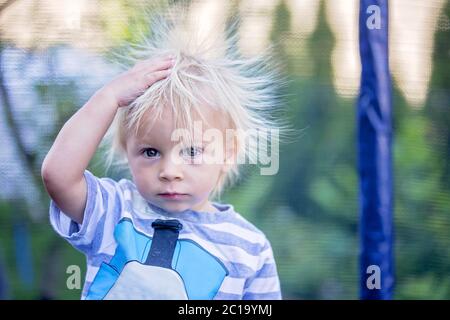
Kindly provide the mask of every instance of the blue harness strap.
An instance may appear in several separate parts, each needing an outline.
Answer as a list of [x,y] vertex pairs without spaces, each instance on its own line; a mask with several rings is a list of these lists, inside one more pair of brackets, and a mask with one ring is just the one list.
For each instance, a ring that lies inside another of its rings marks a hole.
[[165,220],[157,219],[151,224],[154,229],[154,233],[150,250],[145,263],[147,265],[157,266],[171,269],[172,260],[179,234],[179,232],[182,228],[182,224],[176,219],[170,220]]

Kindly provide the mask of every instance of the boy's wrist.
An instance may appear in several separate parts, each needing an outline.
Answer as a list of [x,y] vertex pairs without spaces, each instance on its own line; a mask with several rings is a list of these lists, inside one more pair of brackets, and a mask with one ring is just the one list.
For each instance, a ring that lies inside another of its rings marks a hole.
[[92,97],[92,99],[96,99],[100,100],[103,104],[109,105],[114,108],[116,109],[118,108],[118,104],[117,100],[114,95],[111,91],[111,89],[106,86],[103,87],[96,91]]

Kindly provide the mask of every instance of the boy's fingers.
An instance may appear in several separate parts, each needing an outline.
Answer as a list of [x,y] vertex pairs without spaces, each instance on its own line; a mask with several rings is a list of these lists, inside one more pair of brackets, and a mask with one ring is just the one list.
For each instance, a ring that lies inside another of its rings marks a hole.
[[142,62],[142,67],[146,72],[150,72],[154,71],[163,70],[167,69],[173,66],[173,59],[170,58],[170,56],[165,58],[154,60],[156,59],[146,60]]
[[161,70],[147,73],[145,76],[146,76],[147,87],[151,86],[152,85],[156,82],[165,78],[170,74],[171,70],[169,69],[167,70]]

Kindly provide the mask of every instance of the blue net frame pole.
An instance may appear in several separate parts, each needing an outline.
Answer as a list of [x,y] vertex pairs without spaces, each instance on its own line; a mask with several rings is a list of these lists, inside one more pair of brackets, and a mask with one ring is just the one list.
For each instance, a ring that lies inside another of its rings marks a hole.
[[359,23],[359,43],[362,71],[361,76],[360,91],[357,104],[357,144],[359,184],[359,210],[360,254],[359,258],[360,268],[360,299],[392,299],[394,286],[393,227],[393,194],[392,161],[391,86],[388,55],[388,0],[360,0]]

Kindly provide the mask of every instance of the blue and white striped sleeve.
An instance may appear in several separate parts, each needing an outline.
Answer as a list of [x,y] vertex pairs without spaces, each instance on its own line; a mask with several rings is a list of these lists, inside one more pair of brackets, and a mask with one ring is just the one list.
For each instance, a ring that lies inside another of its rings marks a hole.
[[261,261],[258,267],[258,269],[253,276],[247,279],[245,283],[243,296],[243,300],[278,300],[282,299],[279,279],[276,264],[274,258],[272,249],[268,240],[266,243],[260,254]]
[[111,179],[105,178],[97,178],[90,172],[86,170],[84,174],[87,185],[87,197],[83,220],[82,224],[78,224],[63,213],[53,200],[50,203],[50,221],[52,226],[57,233],[80,251],[88,255],[96,254],[100,249],[101,243],[108,243],[112,241],[114,225],[119,218],[124,203],[123,194],[118,183]]

